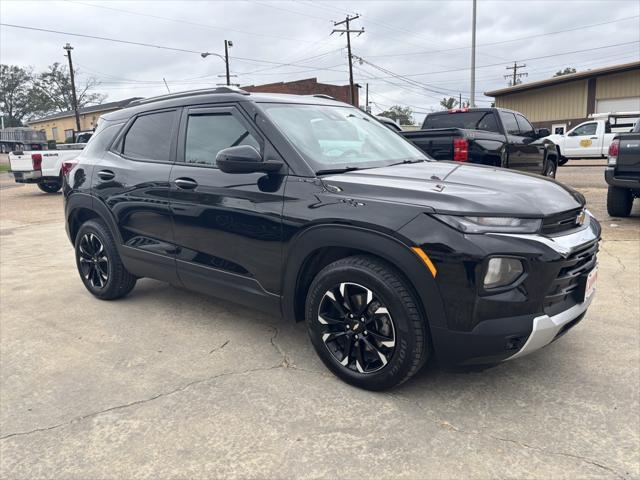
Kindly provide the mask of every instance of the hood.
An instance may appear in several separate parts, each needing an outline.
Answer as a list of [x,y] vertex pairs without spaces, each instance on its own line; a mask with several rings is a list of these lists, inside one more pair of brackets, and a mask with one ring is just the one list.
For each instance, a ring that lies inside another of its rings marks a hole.
[[488,215],[510,215],[528,217],[542,217],[582,207],[585,203],[584,197],[574,190],[551,179],[531,174],[522,173],[500,168],[456,163],[431,161],[354,171],[322,177],[324,182],[342,188],[344,195],[423,206],[426,210],[444,213]]

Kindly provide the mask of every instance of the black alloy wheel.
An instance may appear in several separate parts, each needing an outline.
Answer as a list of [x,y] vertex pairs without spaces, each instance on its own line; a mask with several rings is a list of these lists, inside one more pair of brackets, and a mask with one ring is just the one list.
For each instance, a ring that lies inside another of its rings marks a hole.
[[396,267],[377,257],[364,254],[340,259],[326,266],[315,275],[306,295],[305,315],[309,337],[316,352],[327,368],[344,381],[358,387],[373,390],[383,390],[399,385],[414,375],[429,358],[429,336],[427,322],[416,296],[410,283]]
[[83,283],[89,292],[100,299],[109,300],[120,298],[128,294],[135,286],[137,278],[127,271],[119,255],[114,238],[108,227],[100,219],[93,219],[82,224],[75,238],[75,248],[77,268]]
[[79,261],[81,273],[88,282],[96,289],[103,289],[107,283],[109,278],[109,261],[102,241],[93,233],[85,233],[81,238],[79,244]]
[[394,353],[396,340],[394,324],[388,309],[370,289],[356,283],[342,282],[326,292],[320,303],[317,320],[322,327],[322,339],[327,349],[339,363],[350,370],[364,374],[373,373],[386,366]]

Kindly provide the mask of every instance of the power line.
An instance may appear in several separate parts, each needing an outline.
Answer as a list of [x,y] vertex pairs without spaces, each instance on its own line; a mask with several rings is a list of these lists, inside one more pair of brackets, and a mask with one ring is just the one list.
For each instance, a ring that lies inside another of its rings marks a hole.
[[[551,35],[563,33],[595,27],[640,18],[640,15],[636,15],[629,17],[621,18],[609,21],[575,27],[568,29],[549,32],[504,40],[493,42],[477,44],[477,47],[491,46],[514,42]],[[395,57],[400,56],[411,56],[424,55],[434,53],[440,53],[458,50],[470,49],[471,45],[466,46],[454,47],[446,49],[433,50],[418,52],[395,53],[389,54],[369,55],[370,58]]]
[[[626,42],[601,46],[578,50],[553,54],[542,56],[518,59],[521,61],[530,60],[535,60],[567,55],[576,53],[591,52],[591,51],[627,45],[640,43],[637,39],[636,41]],[[411,74],[403,74],[407,77],[412,77],[454,72],[470,70],[468,66],[463,68],[461,68],[431,72],[427,72]],[[504,62],[487,64],[476,66],[476,68],[485,68],[504,65]]]
[[256,36],[282,39],[306,43],[312,43],[311,41],[302,39],[281,36],[277,35],[265,34],[231,28],[227,26],[218,26],[209,24],[205,24],[183,19],[167,17],[146,13],[139,12],[118,8],[102,5],[91,4],[77,1],[64,0],[72,4],[78,4],[90,7],[114,11],[124,13],[131,15],[153,18],[176,23],[180,23],[214,30],[219,30],[225,32],[231,31],[242,34]]

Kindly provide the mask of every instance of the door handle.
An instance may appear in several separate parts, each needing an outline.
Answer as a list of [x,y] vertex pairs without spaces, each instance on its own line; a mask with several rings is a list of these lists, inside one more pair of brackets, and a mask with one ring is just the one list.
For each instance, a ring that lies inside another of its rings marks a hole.
[[97,173],[99,178],[106,181],[111,180],[115,178],[115,174],[113,171],[107,170],[102,170]]
[[590,139],[595,140],[599,139],[597,138],[599,137],[590,137]]
[[178,188],[183,189],[190,190],[195,189],[198,185],[198,183],[194,180],[190,178],[179,178],[174,180],[174,183]]

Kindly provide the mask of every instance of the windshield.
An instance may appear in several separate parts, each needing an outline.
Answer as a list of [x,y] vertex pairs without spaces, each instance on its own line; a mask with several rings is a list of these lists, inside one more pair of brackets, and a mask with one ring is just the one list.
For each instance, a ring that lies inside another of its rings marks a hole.
[[338,106],[291,104],[262,104],[269,117],[310,164],[315,171],[381,167],[396,163],[428,160],[427,156],[402,137],[357,108]]

